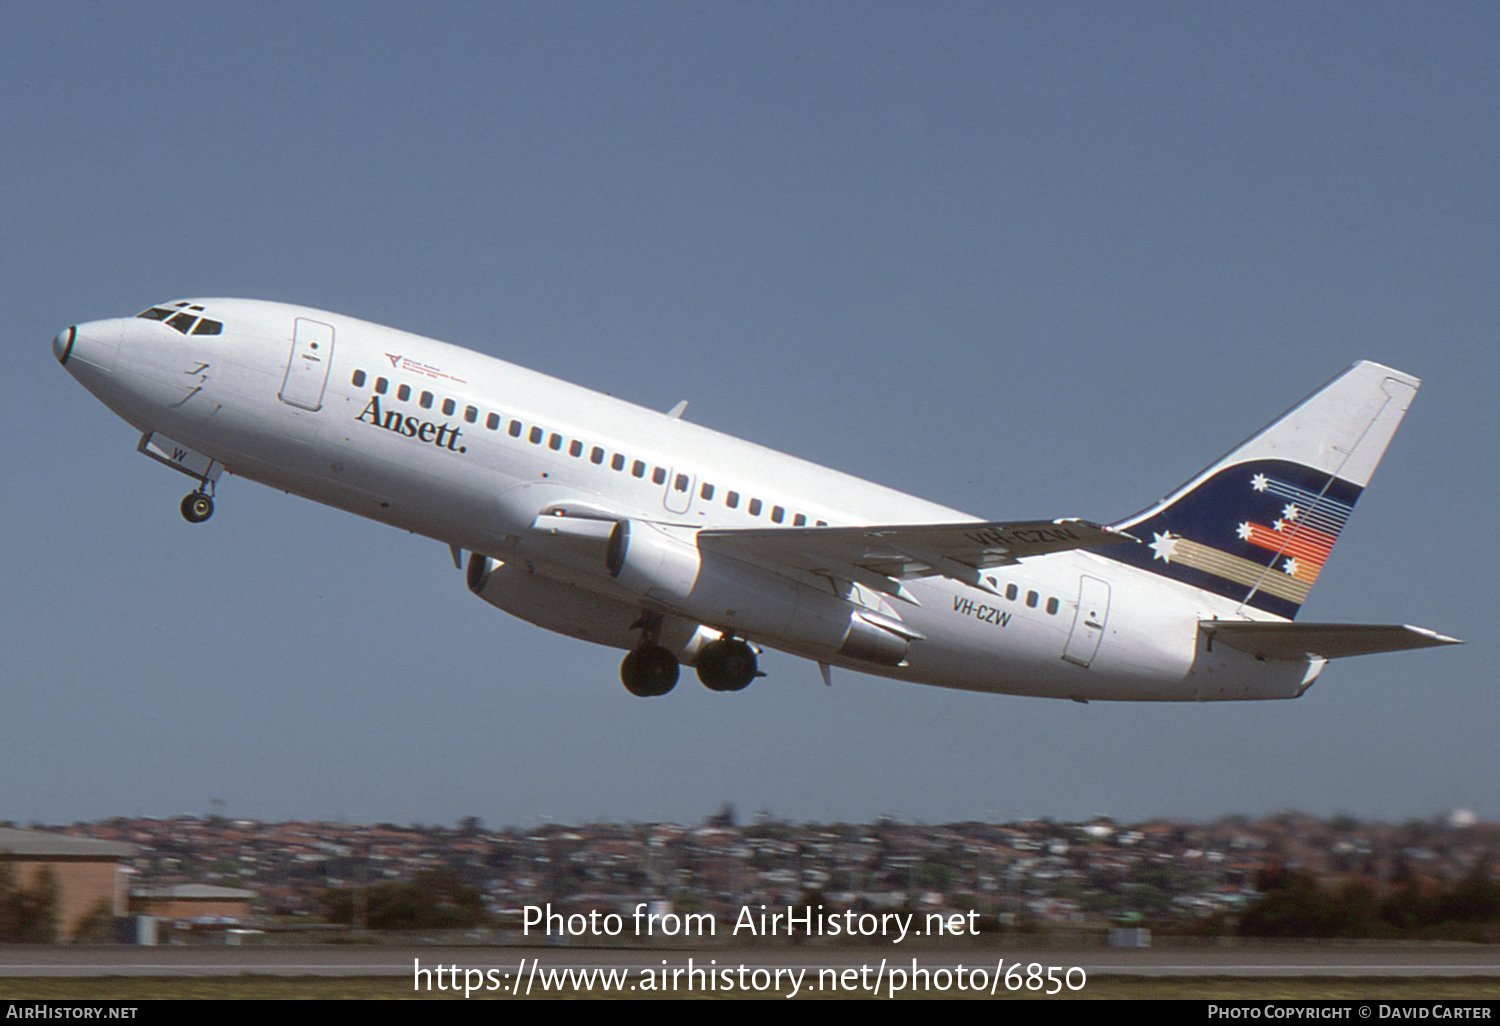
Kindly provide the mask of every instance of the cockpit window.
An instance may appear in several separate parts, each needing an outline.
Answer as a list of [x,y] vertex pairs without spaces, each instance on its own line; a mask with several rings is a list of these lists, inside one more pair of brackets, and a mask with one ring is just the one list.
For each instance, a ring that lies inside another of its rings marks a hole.
[[203,307],[180,302],[169,308],[161,307],[151,307],[135,316],[139,319],[165,321],[167,325],[184,334],[201,335],[218,335],[222,333],[223,327],[222,322],[207,318],[199,318],[192,311],[202,311]]

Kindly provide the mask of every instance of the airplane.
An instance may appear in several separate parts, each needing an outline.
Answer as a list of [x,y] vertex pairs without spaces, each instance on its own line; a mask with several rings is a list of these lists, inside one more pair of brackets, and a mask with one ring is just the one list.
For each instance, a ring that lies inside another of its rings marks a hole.
[[682,416],[686,402],[660,413],[453,345],[329,312],[265,301],[209,298],[157,303],[134,316],[76,324],[54,337],[53,355],[87,389],[140,433],[138,451],[196,480],[180,511],[192,524],[209,520],[224,471],[445,543],[478,598],[542,628],[626,651],[619,675],[631,694],[650,698],[670,691],[688,664],[711,691],[738,692],[759,676],[765,647],[813,660],[828,684],[834,667],[945,688],[1088,701],[1208,701],[1299,698],[1331,659],[1460,642],[1407,624],[1298,623],[1295,618],[1417,390],[1419,379],[1372,362],[1357,362],[1236,449],[1145,510],[1108,525],[1077,519],[987,521],[691,423]]

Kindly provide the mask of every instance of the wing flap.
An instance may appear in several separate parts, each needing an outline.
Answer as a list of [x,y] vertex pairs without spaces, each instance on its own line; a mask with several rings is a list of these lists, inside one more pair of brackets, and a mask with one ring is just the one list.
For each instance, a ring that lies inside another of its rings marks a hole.
[[[1079,519],[1040,521],[763,529],[708,529],[698,532],[700,548],[774,568],[785,567],[832,578],[868,582],[872,577],[892,582],[940,575],[988,589],[980,576],[981,570],[1013,564],[1028,557],[1136,540],[1126,533]],[[880,589],[901,596],[898,583]]]
[[1444,636],[1429,630],[1408,625],[1393,625],[1205,620],[1198,624],[1212,642],[1224,644],[1260,658],[1271,659],[1338,658],[1463,643],[1458,639]]

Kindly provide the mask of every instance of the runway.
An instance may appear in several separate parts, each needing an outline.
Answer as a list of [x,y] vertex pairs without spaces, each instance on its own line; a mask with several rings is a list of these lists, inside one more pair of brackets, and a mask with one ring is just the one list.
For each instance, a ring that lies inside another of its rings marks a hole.
[[903,948],[893,945],[876,948],[735,948],[657,950],[563,947],[403,946],[70,946],[0,945],[0,978],[55,977],[163,976],[206,977],[248,975],[362,977],[413,975],[417,969],[434,970],[440,966],[515,974],[539,968],[622,969],[635,974],[688,966],[777,970],[857,970],[925,968],[1009,969],[1013,964],[1082,969],[1090,976],[1179,977],[1500,977],[1500,948],[1483,946],[1318,946],[1159,948],[1148,949],[972,948],[957,950]]

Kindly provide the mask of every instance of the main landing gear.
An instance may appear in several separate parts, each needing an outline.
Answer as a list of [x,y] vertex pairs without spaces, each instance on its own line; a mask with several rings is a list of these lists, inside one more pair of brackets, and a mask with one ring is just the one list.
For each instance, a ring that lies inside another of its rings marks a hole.
[[680,672],[678,660],[671,651],[657,644],[645,644],[629,652],[622,663],[620,671],[622,681],[627,690],[637,697],[654,697],[667,694],[675,686]]
[[[638,697],[654,697],[666,694],[676,685],[680,672],[679,661],[673,652],[658,642],[663,619],[660,614],[647,612],[636,625],[642,630],[641,643],[626,655],[621,665],[620,676],[626,689]],[[726,636],[703,645],[698,651],[695,663],[699,679],[711,690],[726,692],[742,690],[759,674],[756,653],[747,642]]]
[[187,521],[194,524],[204,522],[212,516],[214,509],[214,501],[210,493],[200,490],[186,495],[180,505],[181,514]]
[[756,654],[749,644],[741,640],[726,637],[706,644],[700,648],[695,661],[697,674],[704,685],[715,691],[730,692],[742,690],[759,674]]

